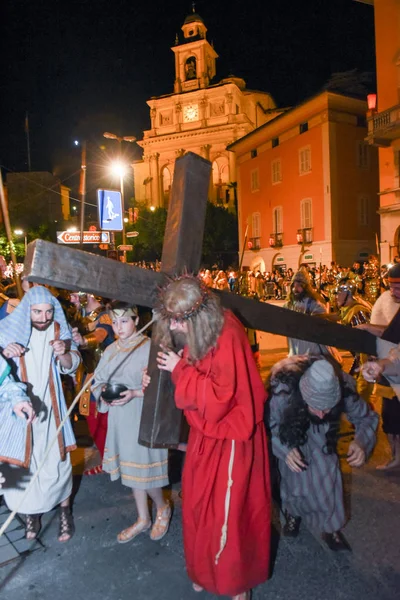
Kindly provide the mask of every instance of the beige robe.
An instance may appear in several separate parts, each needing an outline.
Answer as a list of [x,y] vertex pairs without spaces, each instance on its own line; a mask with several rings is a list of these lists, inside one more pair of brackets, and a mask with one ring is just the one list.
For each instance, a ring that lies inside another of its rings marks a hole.
[[[168,451],[164,449],[151,449],[138,444],[139,429],[144,397],[136,397],[123,406],[111,406],[106,402],[99,400],[104,383],[118,383],[126,385],[130,390],[141,390],[143,370],[147,367],[150,348],[150,340],[142,335],[133,340],[117,341],[107,347],[95,371],[95,382],[92,389],[93,394],[99,401],[99,412],[108,412],[108,428],[103,463],[103,470],[109,473],[113,481],[121,478],[121,482],[127,487],[139,489],[148,489],[162,487],[169,484],[168,473]],[[137,348],[130,353],[131,348]]]

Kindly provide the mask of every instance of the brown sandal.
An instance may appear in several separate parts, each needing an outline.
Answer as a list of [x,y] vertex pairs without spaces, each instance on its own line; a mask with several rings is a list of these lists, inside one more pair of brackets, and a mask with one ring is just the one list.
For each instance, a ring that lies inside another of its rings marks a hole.
[[127,543],[131,541],[141,533],[147,531],[151,526],[151,520],[147,520],[139,518],[134,524],[127,528],[123,530],[117,535],[117,539],[118,543],[122,544]]
[[25,524],[25,536],[27,540],[31,540],[36,539],[41,529],[41,520],[40,522],[41,514],[27,514]]
[[162,509],[157,510],[156,519],[154,523],[150,534],[150,538],[154,541],[159,541],[165,536],[168,531],[172,514],[172,510],[170,504],[166,503]]
[[[73,536],[75,531],[73,515],[69,506],[63,507],[61,506],[60,508],[58,542],[63,543],[68,542]],[[68,538],[64,539],[59,539],[64,536],[68,534]]]

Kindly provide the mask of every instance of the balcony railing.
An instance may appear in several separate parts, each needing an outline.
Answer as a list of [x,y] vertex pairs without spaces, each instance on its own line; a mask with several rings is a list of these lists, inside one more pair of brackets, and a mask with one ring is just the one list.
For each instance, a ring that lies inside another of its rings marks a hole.
[[248,244],[249,249],[254,250],[259,250],[261,247],[261,238],[259,237],[252,237],[254,238],[250,238]]
[[311,244],[313,241],[313,230],[310,226],[310,228],[306,228],[298,229],[296,237],[299,244]]
[[283,233],[271,233],[269,239],[269,246],[272,247],[282,247],[283,245]]
[[367,140],[370,144],[378,146],[390,146],[392,141],[400,137],[400,104],[383,111],[376,113],[368,118],[368,135]]

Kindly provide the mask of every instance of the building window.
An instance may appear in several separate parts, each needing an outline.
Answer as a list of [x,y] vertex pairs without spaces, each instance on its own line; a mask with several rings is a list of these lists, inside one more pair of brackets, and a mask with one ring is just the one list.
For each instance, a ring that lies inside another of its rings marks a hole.
[[273,208],[273,233],[275,234],[279,234],[283,232],[283,210],[281,206],[280,206]]
[[358,224],[361,226],[369,226],[370,222],[369,213],[369,197],[366,195],[361,195],[358,199]]
[[302,200],[300,204],[301,218],[301,229],[307,229],[312,227],[312,200],[309,198],[307,198]]
[[259,170],[257,169],[255,169],[251,171],[251,191],[254,192],[259,190]]
[[252,237],[255,238],[260,238],[261,236],[261,216],[259,212],[257,212],[252,214]]
[[272,138],[272,148],[276,148],[275,147],[279,146],[279,137],[275,138]]
[[308,147],[301,148],[299,151],[299,171],[300,175],[302,175],[311,172],[311,150],[310,146],[306,146]]
[[302,134],[308,131],[308,122],[303,122],[305,123],[300,123],[299,130],[300,134]]
[[251,158],[256,158],[257,156],[257,149],[252,149],[251,152]]
[[357,144],[357,167],[363,169],[367,169],[369,166],[369,145],[363,141],[358,141]]
[[280,183],[282,180],[281,167],[281,159],[279,158],[271,162],[272,179],[272,183],[275,184]]

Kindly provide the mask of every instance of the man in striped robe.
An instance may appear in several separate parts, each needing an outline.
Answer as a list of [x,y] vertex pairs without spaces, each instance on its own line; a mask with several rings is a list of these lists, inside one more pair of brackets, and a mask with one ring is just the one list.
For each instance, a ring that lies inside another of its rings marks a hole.
[[375,445],[375,433],[378,423],[378,416],[357,393],[354,379],[346,373],[333,361],[320,357],[304,355],[290,357],[276,364],[271,373],[269,411],[268,419],[271,432],[273,453],[277,457],[281,481],[280,488],[282,507],[286,522],[283,528],[283,535],[294,537],[298,536],[301,519],[312,530],[318,532],[331,550],[350,550],[349,545],[341,532],[346,522],[344,508],[342,479],[336,446],[341,414],[345,414],[347,418],[355,427],[355,436],[348,449],[347,461],[351,467],[361,467]]

